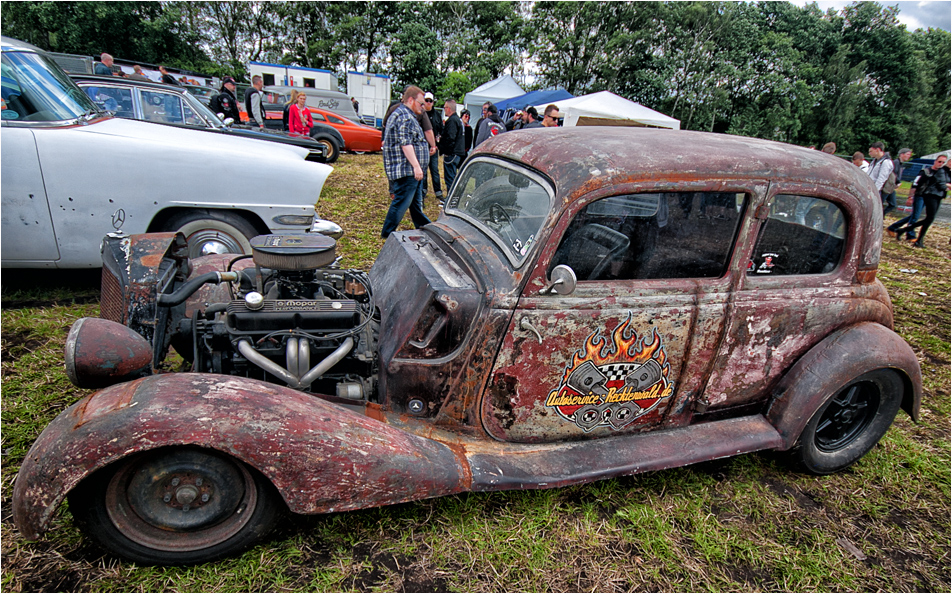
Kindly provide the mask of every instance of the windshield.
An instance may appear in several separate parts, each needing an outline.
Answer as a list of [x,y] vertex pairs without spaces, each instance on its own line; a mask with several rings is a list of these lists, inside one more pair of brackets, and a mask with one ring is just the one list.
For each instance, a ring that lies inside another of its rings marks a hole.
[[0,65],[2,80],[2,117],[3,121],[22,121],[45,122],[74,120],[89,113],[100,114],[98,109],[85,93],[80,90],[52,60],[43,55],[27,52],[3,52]]
[[473,223],[503,248],[512,264],[518,267],[523,263],[536,241],[551,208],[551,192],[541,177],[527,170],[504,162],[488,159],[477,159],[466,167],[457,181],[444,209],[447,214],[461,217]]

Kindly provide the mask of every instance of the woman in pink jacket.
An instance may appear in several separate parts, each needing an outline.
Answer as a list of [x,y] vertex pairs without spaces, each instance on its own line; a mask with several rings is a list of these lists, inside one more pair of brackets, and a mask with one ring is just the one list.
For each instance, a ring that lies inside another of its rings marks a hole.
[[289,132],[306,136],[310,136],[310,131],[313,125],[312,115],[306,105],[306,94],[302,92],[297,95],[296,104],[292,104],[289,110]]

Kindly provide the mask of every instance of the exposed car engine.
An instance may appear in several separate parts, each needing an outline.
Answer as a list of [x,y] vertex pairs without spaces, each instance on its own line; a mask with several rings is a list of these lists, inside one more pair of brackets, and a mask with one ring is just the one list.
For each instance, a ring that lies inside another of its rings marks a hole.
[[[188,371],[224,374],[261,379],[349,401],[365,400],[375,394],[377,333],[379,328],[369,277],[362,271],[336,268],[336,240],[323,235],[288,236],[266,235],[251,239],[252,255],[187,260],[182,236],[164,236],[169,246],[157,267],[135,253],[154,249],[154,245],[138,246],[125,234],[111,234],[103,242],[102,318],[128,327],[150,343],[151,363],[131,372],[133,377],[161,369],[171,347],[190,365]],[[74,383],[88,388],[116,381],[114,373],[106,382],[101,371],[90,374],[92,365],[102,368],[101,352],[92,361],[89,350],[96,344],[91,324],[85,324],[86,341],[79,336],[82,324],[68,340],[67,366]],[[226,264],[218,270],[204,271],[216,264]]]

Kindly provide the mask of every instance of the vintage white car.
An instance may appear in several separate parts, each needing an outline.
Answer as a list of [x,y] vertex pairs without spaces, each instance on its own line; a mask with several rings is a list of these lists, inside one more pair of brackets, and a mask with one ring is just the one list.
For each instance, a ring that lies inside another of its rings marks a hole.
[[315,205],[332,167],[307,160],[307,149],[111,117],[100,110],[41,49],[10,38],[2,37],[2,210],[2,266],[28,268],[80,268],[101,266],[100,245],[103,236],[119,227],[124,232],[181,231],[186,235],[191,255],[214,253],[250,253],[249,239],[265,233],[304,234],[315,224]]

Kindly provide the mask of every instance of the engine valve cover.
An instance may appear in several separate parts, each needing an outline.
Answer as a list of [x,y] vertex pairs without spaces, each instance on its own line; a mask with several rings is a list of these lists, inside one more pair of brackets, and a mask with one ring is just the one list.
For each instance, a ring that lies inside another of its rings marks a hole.
[[227,311],[228,325],[232,330],[242,332],[267,332],[295,328],[307,331],[343,331],[353,328],[359,321],[357,302],[347,300],[305,300],[289,299],[287,300],[265,300],[261,308],[257,310],[250,309],[244,301],[236,300],[228,304]]

